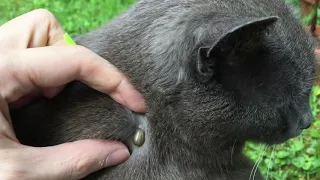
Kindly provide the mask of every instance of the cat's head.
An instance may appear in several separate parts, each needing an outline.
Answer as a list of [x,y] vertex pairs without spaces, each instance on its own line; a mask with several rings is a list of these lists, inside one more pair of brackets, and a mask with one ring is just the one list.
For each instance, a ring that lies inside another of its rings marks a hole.
[[[222,22],[221,29],[208,30],[203,36],[205,40],[200,42],[195,51],[197,55],[192,57],[196,63],[192,64],[194,78],[197,83],[195,97],[195,111],[202,115],[203,122],[193,123],[195,127],[204,127],[223,138],[235,138],[264,142],[269,144],[280,143],[298,135],[305,129],[309,127],[312,119],[309,103],[309,98],[315,73],[315,59],[313,45],[310,37],[296,21],[287,23],[277,16],[265,16],[267,17],[237,18]],[[188,112],[194,118],[201,115]],[[210,37],[218,37],[218,39],[210,39]]]

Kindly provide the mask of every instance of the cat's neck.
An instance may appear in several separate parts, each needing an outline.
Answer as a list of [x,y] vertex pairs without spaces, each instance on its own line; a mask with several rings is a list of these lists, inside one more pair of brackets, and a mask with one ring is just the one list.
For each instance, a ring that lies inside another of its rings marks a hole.
[[[241,168],[243,173],[250,174],[251,165],[242,154],[243,143],[235,141],[231,145],[219,148],[211,149],[199,149],[198,144],[207,143],[200,139],[199,139],[197,144],[193,144],[191,138],[186,136],[193,134],[185,131],[181,131],[173,125],[169,128],[163,129],[160,131],[153,131],[152,138],[151,136],[152,145],[156,153],[155,157],[159,157],[156,159],[161,161],[169,166],[174,167],[183,174],[186,174],[192,170],[197,169],[199,170],[199,174],[204,174],[209,177],[219,177],[222,179],[229,179],[226,177],[235,175]],[[162,128],[163,124],[162,123],[152,128]],[[236,177],[241,177],[237,175]]]
[[[146,115],[147,121],[144,126],[146,132],[146,142],[148,147],[152,147],[152,152],[156,152],[159,159],[166,161],[165,163],[169,163],[188,161],[188,166],[192,167],[193,166],[208,167],[208,172],[218,169],[221,167],[227,168],[231,170],[238,166],[239,158],[242,158],[242,149],[244,142],[234,139],[228,141],[226,138],[220,139],[219,135],[215,133],[211,136],[207,135],[203,137],[203,131],[194,131],[195,129],[184,128],[176,119],[184,119],[183,114],[179,114],[174,111],[171,112],[170,109],[175,107],[168,106],[164,107],[159,103],[157,108],[155,107]],[[163,113],[157,113],[160,108]]]

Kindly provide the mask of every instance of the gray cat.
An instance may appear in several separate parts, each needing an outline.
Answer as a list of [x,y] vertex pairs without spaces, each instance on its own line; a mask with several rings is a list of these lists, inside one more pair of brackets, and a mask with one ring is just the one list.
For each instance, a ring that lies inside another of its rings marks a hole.
[[[132,156],[123,164],[91,174],[85,179],[127,180],[131,179],[158,180],[176,180],[249,179],[253,164],[241,153],[244,143],[249,140],[272,144],[281,143],[300,134],[302,130],[309,127],[312,118],[308,102],[308,98],[315,74],[314,44],[292,13],[289,7],[281,0],[142,0],[122,15],[100,29],[76,38],[77,43],[92,50],[118,67],[144,96],[147,102],[148,110],[146,114],[137,114],[116,103],[110,98],[78,82],[71,82],[60,95],[51,100],[42,99],[22,109],[12,112],[16,133],[22,143],[35,146],[44,146],[88,138],[104,138],[122,141],[128,146]],[[137,129],[144,131],[145,139],[137,146],[133,141]],[[263,178],[256,174],[256,179]]]

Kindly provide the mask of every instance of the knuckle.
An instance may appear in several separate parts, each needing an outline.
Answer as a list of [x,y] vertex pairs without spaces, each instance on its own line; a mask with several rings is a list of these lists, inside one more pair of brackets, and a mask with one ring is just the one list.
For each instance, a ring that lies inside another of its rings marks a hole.
[[84,156],[76,160],[72,169],[71,170],[71,175],[69,175],[73,178],[82,178],[90,172],[88,172],[90,168],[90,159],[88,157]]
[[92,61],[94,57],[91,56],[93,56],[91,51],[88,49],[82,46],[77,45],[77,46],[72,47],[70,53],[73,57],[79,57],[79,56],[82,58],[77,58],[77,59],[76,63],[80,65],[81,67],[84,63],[85,64],[87,65],[87,61],[88,62]]
[[34,10],[30,13],[36,17],[44,18],[49,19],[54,18],[55,20],[55,17],[50,11],[46,9],[41,8],[39,9]]
[[[87,54],[91,52],[86,48],[82,46],[76,45],[77,46],[67,47],[68,48],[68,52],[69,56],[74,57],[80,57],[78,56],[82,57],[85,56],[85,58]],[[77,58],[77,61],[82,59],[84,58]]]
[[31,12],[31,13],[33,17],[31,18],[36,19],[37,19],[39,23],[44,24],[44,22],[48,24],[48,25],[53,27],[56,28],[60,27],[60,25],[54,14],[49,11],[50,10],[44,9],[37,9]]

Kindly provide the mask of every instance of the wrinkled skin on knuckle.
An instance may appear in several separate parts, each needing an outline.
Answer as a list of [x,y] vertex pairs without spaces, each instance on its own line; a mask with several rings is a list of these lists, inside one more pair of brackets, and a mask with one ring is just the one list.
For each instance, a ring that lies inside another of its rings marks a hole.
[[38,9],[31,11],[32,16],[37,19],[40,20],[39,22],[42,22],[40,21],[42,20],[46,20],[53,21],[51,22],[57,21],[55,17],[49,10],[45,9]]
[[86,156],[82,156],[81,158],[76,157],[73,161],[73,165],[70,170],[70,178],[72,179],[76,179],[83,178],[89,170],[90,166],[93,166],[90,163],[90,158]]

